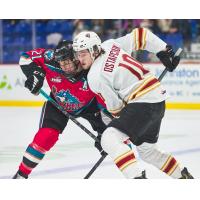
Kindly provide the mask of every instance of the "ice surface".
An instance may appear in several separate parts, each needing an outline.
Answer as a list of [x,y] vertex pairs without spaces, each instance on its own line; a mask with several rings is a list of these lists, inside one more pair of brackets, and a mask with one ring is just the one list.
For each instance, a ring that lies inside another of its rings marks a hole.
[[[84,177],[100,157],[99,152],[94,148],[92,139],[78,127],[71,120],[54,148],[45,156],[43,160],[34,170],[30,177],[30,178],[37,179],[60,178],[58,179],[75,178],[80,179]],[[22,158],[24,152],[27,146],[31,141],[37,131],[40,117],[41,108],[8,107],[0,107],[0,179],[11,178],[17,170]],[[187,167],[192,174],[196,177],[200,177],[200,110],[189,111],[167,110],[161,127],[160,138],[158,143],[161,149],[173,153],[182,165]],[[109,156],[107,157],[100,166],[94,173],[91,178],[114,179],[119,179],[124,178],[113,163]],[[166,175],[160,172],[155,168],[143,162],[138,157],[140,165],[147,170],[147,176],[150,178],[168,178]],[[78,120],[92,131],[88,122],[81,118]]]

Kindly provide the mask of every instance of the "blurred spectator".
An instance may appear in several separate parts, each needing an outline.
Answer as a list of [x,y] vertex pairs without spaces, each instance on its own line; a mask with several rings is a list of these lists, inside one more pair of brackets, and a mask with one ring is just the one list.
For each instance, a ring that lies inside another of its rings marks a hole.
[[123,35],[127,34],[127,33],[132,31],[134,25],[133,20],[129,19],[123,21],[123,26],[122,24],[123,28]]
[[122,27],[124,31],[123,30],[123,34],[125,34],[129,33],[135,28],[139,27],[143,27],[147,28],[151,30],[153,29],[154,21],[150,19],[126,19],[128,20],[123,20],[123,24]]
[[104,20],[102,19],[94,19],[90,21],[92,22],[91,23],[92,31],[96,32],[99,36],[101,38],[103,38],[104,34]]
[[108,39],[115,38],[116,38],[116,32],[114,22],[115,20],[110,19],[106,19],[104,22],[104,37],[102,39],[103,41]]
[[[80,32],[84,30],[91,30],[96,32],[101,37],[102,41],[112,38],[116,38],[131,32],[135,27],[144,27],[149,29],[156,34],[167,43],[172,45],[175,49],[183,46],[186,52],[191,54],[191,44],[198,45],[200,42],[200,19],[73,19],[65,19],[61,20],[55,19],[37,19],[33,24],[31,19],[8,19],[6,20],[2,20],[2,32],[0,37],[3,38],[1,46],[2,51],[0,53],[4,63],[18,62],[18,56],[21,50],[22,51],[30,49],[34,46],[48,48],[56,45],[61,38],[67,39],[71,39]],[[155,58],[147,52],[141,51],[136,55],[142,62],[155,61]],[[8,56],[11,54],[17,56]],[[191,55],[187,57],[192,57]]]
[[145,19],[141,21],[140,26],[141,27],[143,27],[151,30],[152,31],[154,23],[153,20],[149,19]]
[[62,34],[58,33],[52,33],[48,35],[47,38],[47,43],[49,46],[50,47],[54,47],[58,44],[60,40],[62,40],[63,37]]
[[87,30],[88,30],[89,26],[88,28],[87,26],[84,21],[85,20],[77,19],[73,21],[74,28],[74,32],[72,38],[73,38],[82,31]]
[[172,21],[172,19],[158,19],[157,21],[157,25],[161,33],[169,33],[171,27]]

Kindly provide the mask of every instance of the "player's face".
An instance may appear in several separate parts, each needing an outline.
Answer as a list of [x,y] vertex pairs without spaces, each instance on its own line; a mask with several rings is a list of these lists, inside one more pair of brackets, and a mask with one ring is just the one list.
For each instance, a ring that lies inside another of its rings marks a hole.
[[62,70],[68,74],[72,74],[76,72],[75,69],[76,69],[75,65],[72,60],[66,59],[68,60],[59,61],[60,66]]
[[76,56],[78,60],[79,60],[82,67],[82,68],[86,70],[90,68],[93,62],[93,60],[89,51],[87,50],[81,50],[83,51],[76,52]]

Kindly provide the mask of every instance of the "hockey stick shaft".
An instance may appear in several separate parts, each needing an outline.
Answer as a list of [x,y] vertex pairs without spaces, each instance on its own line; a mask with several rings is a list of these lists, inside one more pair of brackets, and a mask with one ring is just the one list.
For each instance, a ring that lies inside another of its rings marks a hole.
[[[167,68],[165,68],[159,77],[158,80],[161,81],[168,71]],[[174,56],[179,56],[181,54],[183,50],[180,48],[176,51],[176,52]]]
[[166,67],[159,77],[158,80],[161,81],[168,71]]
[[106,152],[105,154],[101,156],[101,157],[93,167],[84,178],[84,179],[88,179],[93,173],[102,162],[105,158],[106,158],[107,154]]

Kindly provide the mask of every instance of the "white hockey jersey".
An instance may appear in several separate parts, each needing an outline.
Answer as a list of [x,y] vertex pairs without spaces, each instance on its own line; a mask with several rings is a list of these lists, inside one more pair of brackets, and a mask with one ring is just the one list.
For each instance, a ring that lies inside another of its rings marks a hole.
[[161,85],[157,78],[146,68],[140,63],[131,57],[130,54],[135,50],[144,49],[150,52],[156,53],[166,48],[166,43],[161,40],[155,35],[151,32],[146,29],[142,28],[138,28],[133,30],[133,32],[121,38],[108,40],[102,43],[102,47],[105,51],[105,53],[100,55],[93,63],[88,74],[88,82],[90,87],[92,91],[101,96],[104,100],[106,104],[108,110],[113,114],[117,114],[126,104],[136,102],[146,102],[151,103],[160,102],[168,98],[166,91]]

